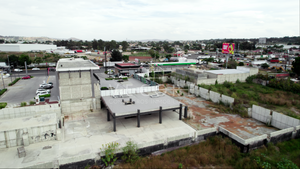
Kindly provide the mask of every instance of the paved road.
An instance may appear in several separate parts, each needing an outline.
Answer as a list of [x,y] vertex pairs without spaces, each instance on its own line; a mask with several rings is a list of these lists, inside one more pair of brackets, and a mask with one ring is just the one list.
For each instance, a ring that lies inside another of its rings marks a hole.
[[34,78],[30,79],[22,80],[22,79],[18,81],[15,85],[7,87],[8,91],[0,97],[0,102],[7,102],[9,106],[14,106],[18,105],[22,102],[27,102],[34,101],[35,93],[39,86],[39,84],[43,83],[43,81],[48,82],[53,82],[55,88],[51,89],[51,94],[50,101],[54,101],[58,100],[57,95],[58,97],[58,90],[57,85],[55,80],[55,76],[48,76],[50,77],[44,76],[35,76]]

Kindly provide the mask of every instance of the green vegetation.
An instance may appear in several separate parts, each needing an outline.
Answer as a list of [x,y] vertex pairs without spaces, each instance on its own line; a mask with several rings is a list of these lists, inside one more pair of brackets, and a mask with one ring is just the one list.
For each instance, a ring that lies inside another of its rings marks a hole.
[[[119,143],[113,142],[114,143],[109,143],[101,146],[103,147],[99,149],[103,152],[100,153],[103,155],[106,155],[102,158],[101,158],[102,160],[105,164],[105,166],[110,166],[114,165],[114,164],[117,159],[116,154],[115,154],[118,149]],[[103,153],[104,150],[104,154],[101,153]]]
[[114,80],[114,78],[105,78],[105,80]]
[[231,142],[230,138],[223,138],[220,136],[209,137],[207,141],[194,145],[185,147],[156,156],[143,157],[132,163],[123,163],[117,166],[120,168],[201,168],[205,167],[214,168],[238,168],[236,169],[245,168],[257,169],[264,168],[293,168],[297,169],[300,164],[300,139],[283,142],[275,145],[271,143],[258,149],[254,150],[247,154],[241,153],[239,148]]
[[0,109],[5,108],[7,105],[7,103],[5,102],[1,102],[0,105]]
[[44,97],[51,97],[51,94],[47,94],[43,95],[39,95],[39,98]]
[[2,89],[0,92],[0,97],[5,91],[6,93],[7,89]]
[[9,86],[11,86],[18,82],[21,78],[16,78],[13,82],[9,83]]
[[30,105],[33,105],[37,102],[34,101],[30,101]]
[[122,148],[123,152],[122,160],[127,163],[133,163],[139,159],[138,152],[139,152],[137,144],[132,141],[128,141],[127,143],[126,141],[126,145],[123,149]]
[[[202,84],[198,86],[209,90],[235,98],[235,102],[233,104],[231,108],[226,106],[218,105],[210,105],[213,107],[217,108],[220,112],[225,113],[232,113],[241,115],[243,117],[247,117],[247,108],[252,106],[253,104],[261,106],[278,112],[283,113],[289,116],[300,119],[300,115],[296,114],[292,109],[300,110],[300,95],[292,92],[288,92],[258,84],[252,83],[253,77],[249,77],[246,81],[250,83],[237,83],[233,84],[233,83],[225,81],[223,84],[207,85]],[[286,88],[288,85],[283,86]]]
[[27,103],[25,102],[21,102],[21,107],[23,107],[27,105]]
[[147,52],[136,52],[138,53],[134,53],[129,56],[152,56]]
[[101,90],[108,90],[108,88],[106,87],[101,87]]

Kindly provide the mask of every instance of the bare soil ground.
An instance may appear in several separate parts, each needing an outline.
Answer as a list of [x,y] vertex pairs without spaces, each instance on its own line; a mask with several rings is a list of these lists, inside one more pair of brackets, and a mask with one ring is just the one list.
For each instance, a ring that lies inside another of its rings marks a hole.
[[250,118],[242,118],[241,116],[233,114],[226,114],[217,112],[214,108],[208,106],[215,103],[211,102],[195,96],[186,92],[182,89],[175,87],[172,85],[165,86],[160,86],[160,91],[163,92],[188,106],[188,118],[183,120],[188,124],[197,130],[220,126],[234,133],[244,139],[246,139],[257,136],[270,133],[279,130],[273,127],[269,127],[262,123],[254,119]]

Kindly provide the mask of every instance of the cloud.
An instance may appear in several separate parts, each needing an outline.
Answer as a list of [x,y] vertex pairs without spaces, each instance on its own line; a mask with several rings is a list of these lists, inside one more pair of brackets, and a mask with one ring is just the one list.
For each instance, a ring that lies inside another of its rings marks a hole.
[[5,0],[0,7],[0,20],[1,24],[0,31],[3,36],[46,36],[56,38],[65,38],[74,37],[86,40],[98,39],[111,40],[125,40],[126,38],[134,40],[149,39],[157,38],[162,39],[183,40],[188,39],[192,40],[201,39],[224,38],[246,38],[292,36],[299,36],[299,0],[291,0],[287,2],[276,0],[267,0],[263,1],[253,0],[245,0],[241,1],[235,0],[188,0],[184,1],[180,0],[128,0],[124,1],[120,0],[103,0],[99,1],[95,0],[84,1],[74,0],[53,0],[49,1],[31,0],[24,1],[14,0]]

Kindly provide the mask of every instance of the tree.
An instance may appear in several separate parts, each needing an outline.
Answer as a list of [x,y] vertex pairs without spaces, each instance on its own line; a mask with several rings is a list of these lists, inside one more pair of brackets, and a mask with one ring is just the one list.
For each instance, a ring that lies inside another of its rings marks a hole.
[[110,62],[111,61],[122,61],[122,56],[121,52],[118,51],[120,50],[113,50],[111,54]]
[[239,62],[238,66],[244,66],[244,62]]
[[19,58],[19,63],[22,67],[23,65],[24,67],[25,63],[24,64],[25,60],[27,65],[31,64],[31,60],[28,55],[22,54],[21,55]]
[[171,60],[169,59],[173,56],[169,54],[165,56],[166,58],[166,60],[167,58],[169,62]]
[[8,60],[9,58],[9,64],[13,66],[13,67],[17,67],[18,63],[19,65],[19,60],[18,56],[17,56],[13,54],[14,55],[10,55],[8,59],[7,57],[5,60],[5,61],[8,65]]
[[266,63],[265,63],[260,66],[264,69],[266,69],[270,66]]
[[121,44],[122,46],[122,50],[125,51],[126,51],[129,46],[128,42],[124,41],[123,40]]
[[185,50],[189,50],[190,46],[189,45],[185,45],[184,48]]
[[92,46],[94,50],[98,49],[98,43],[96,39],[94,39],[92,43]]
[[129,55],[123,55],[122,59],[126,62],[130,61],[129,60]]
[[295,58],[295,61],[292,62],[292,71],[299,76],[300,76],[300,57]]
[[36,57],[33,62],[37,64],[42,63],[42,58],[40,57]]

